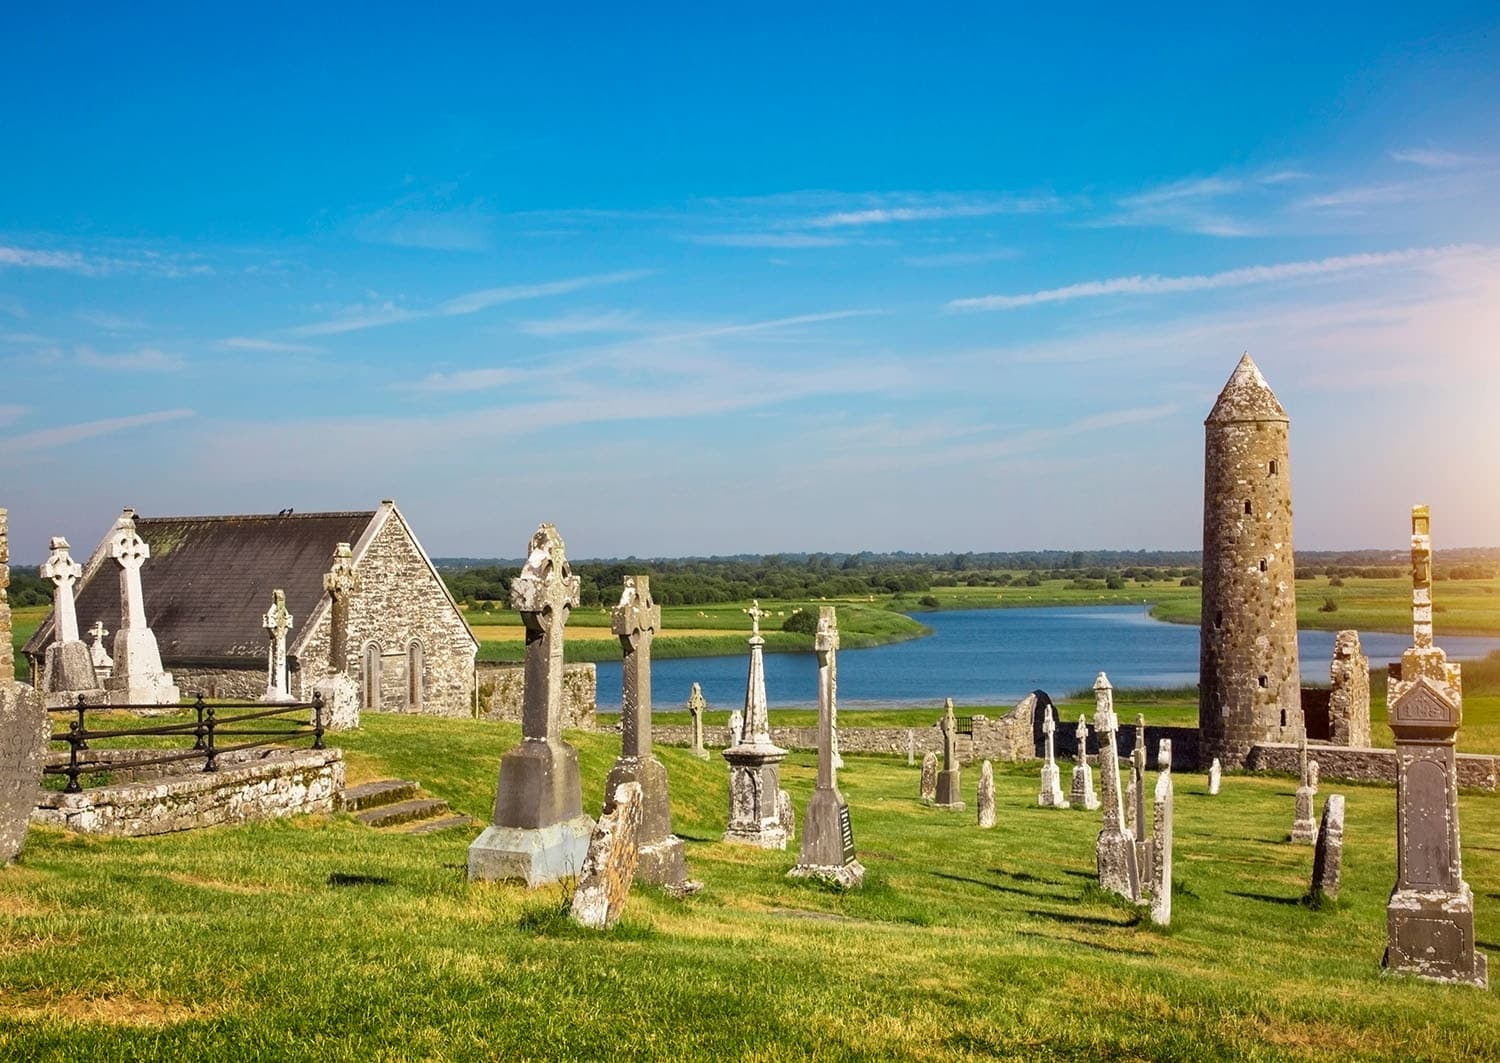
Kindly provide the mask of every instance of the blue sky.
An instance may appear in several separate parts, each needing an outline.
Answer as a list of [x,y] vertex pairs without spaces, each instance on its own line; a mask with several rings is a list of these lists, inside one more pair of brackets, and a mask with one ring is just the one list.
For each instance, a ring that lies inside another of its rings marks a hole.
[[1202,420],[1242,350],[1250,350],[1291,414],[1297,544],[1310,548],[1402,546],[1410,503],[1431,503],[1438,546],[1500,544],[1500,16],[1491,5],[1261,9],[1206,20],[1201,8],[1140,14],[865,5],[838,10],[573,7],[563,13],[379,8],[10,12],[0,39],[0,445],[15,557],[40,560],[53,533],[91,547],[123,504],[154,514],[363,508],[394,496],[434,555],[517,556],[539,520],[555,520],[576,556],[878,549],[1195,548],[1201,540]]

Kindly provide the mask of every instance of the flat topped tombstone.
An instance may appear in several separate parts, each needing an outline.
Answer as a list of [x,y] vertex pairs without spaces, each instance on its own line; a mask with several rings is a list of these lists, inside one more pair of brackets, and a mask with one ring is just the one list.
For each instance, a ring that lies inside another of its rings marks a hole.
[[1096,840],[1096,858],[1100,887],[1132,901],[1140,900],[1139,872],[1133,834],[1126,829],[1117,740],[1119,721],[1113,709],[1112,688],[1105,672],[1099,672],[1094,683],[1095,703],[1093,723],[1100,742],[1099,752],[1102,805],[1102,828]]
[[760,620],[770,615],[756,600],[746,612],[752,620],[752,633],[748,641],[750,653],[745,702],[739,740],[721,753],[730,766],[730,813],[724,841],[772,849],[786,849],[788,839],[778,809],[779,767],[787,751],[776,746],[770,738],[763,655],[765,641],[760,632]]
[[709,755],[704,743],[703,717],[708,705],[698,682],[694,681],[687,704],[692,723],[692,754],[700,759],[709,759]]
[[978,827],[982,829],[992,829],[996,822],[996,813],[993,769],[991,761],[987,759],[982,762],[976,798]]
[[576,750],[561,739],[564,632],[569,613],[579,600],[579,577],[571,573],[563,541],[552,524],[543,523],[529,541],[526,564],[511,584],[511,606],[521,613],[526,633],[521,742],[502,757],[493,823],[468,849],[469,879],[521,879],[534,888],[580,872],[595,822],[582,812],[581,789]]
[[605,784],[604,813],[612,812],[614,796],[629,782],[640,786],[640,823],[636,838],[640,852],[635,874],[644,882],[680,890],[687,881],[682,840],[672,833],[667,771],[653,753],[651,679],[651,646],[661,622],[661,610],[652,597],[647,574],[625,576],[621,598],[611,613],[611,630],[620,640],[622,651],[622,735],[621,754],[612,767]]
[[68,541],[61,536],[50,539],[48,560],[40,567],[40,575],[53,583],[56,640],[46,648],[44,676],[48,704],[54,706],[73,703],[79,693],[98,694],[103,691],[94,666],[94,657],[80,636],[76,614],[74,588],[83,573],[83,566],[71,559]]
[[789,877],[813,877],[847,889],[862,886],[865,868],[856,859],[852,826],[848,806],[838,789],[834,742],[834,723],[836,711],[836,659],[839,640],[835,607],[822,606],[815,638],[818,667],[819,742],[817,784],[808,805],[800,843],[798,863],[789,873]]
[[952,697],[945,698],[944,715],[939,723],[943,738],[943,768],[937,775],[934,806],[960,812],[965,807],[961,787],[961,771],[956,750],[957,734],[957,724]]
[[1056,726],[1053,715],[1052,707],[1049,703],[1043,709],[1042,729],[1044,736],[1045,757],[1041,772],[1041,783],[1038,798],[1038,806],[1065,808],[1069,805],[1063,795],[1060,784],[1060,770],[1055,759],[1055,736]]
[[1413,644],[1387,682],[1388,722],[1395,737],[1397,765],[1397,878],[1387,906],[1388,944],[1382,964],[1386,969],[1439,981],[1462,982],[1487,988],[1487,957],[1475,949],[1472,890],[1462,876],[1455,747],[1462,716],[1461,671],[1432,640],[1431,549],[1428,507],[1418,506],[1412,510]]
[[293,625],[293,615],[287,610],[284,589],[277,588],[272,591],[272,603],[262,618],[262,625],[269,637],[267,656],[268,674],[267,689],[261,700],[268,702],[285,702],[293,700],[289,689],[287,657],[287,635]]
[[112,704],[133,705],[168,705],[180,702],[180,694],[169,673],[164,672],[156,639],[146,620],[141,571],[150,554],[150,547],[137,532],[133,510],[127,508],[118,519],[107,540],[109,554],[120,567],[122,614],[114,645],[115,669],[106,685]]
[[929,750],[924,753],[921,769],[919,788],[919,798],[926,804],[932,804],[936,799],[938,764],[937,755]]

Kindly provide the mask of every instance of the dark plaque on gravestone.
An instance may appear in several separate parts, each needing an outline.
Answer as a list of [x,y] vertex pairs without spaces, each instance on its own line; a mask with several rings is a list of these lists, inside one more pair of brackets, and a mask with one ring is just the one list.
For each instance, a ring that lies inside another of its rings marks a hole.
[[840,804],[839,811],[840,833],[841,837],[844,863],[847,864],[855,860],[855,849],[851,818],[847,804]]

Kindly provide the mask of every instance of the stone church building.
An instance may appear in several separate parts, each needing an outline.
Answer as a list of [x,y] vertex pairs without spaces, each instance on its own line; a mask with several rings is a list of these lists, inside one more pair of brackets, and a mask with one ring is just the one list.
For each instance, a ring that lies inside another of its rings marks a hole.
[[[282,589],[294,622],[287,641],[291,693],[303,699],[326,666],[329,650],[331,607],[323,582],[339,543],[350,543],[360,588],[350,600],[347,674],[359,684],[364,710],[467,716],[472,710],[478,645],[455,602],[397,506],[388,499],[373,511],[194,517],[134,517],[136,529],[151,549],[141,572],[147,622],[155,634],[164,665],[185,695],[198,692],[222,698],[258,698],[266,692],[268,634],[262,623],[275,589]],[[108,534],[88,561],[76,591],[76,612],[85,630],[99,620],[111,631],[121,620],[119,568],[107,553]],[[51,614],[23,648],[37,676],[54,628]]]

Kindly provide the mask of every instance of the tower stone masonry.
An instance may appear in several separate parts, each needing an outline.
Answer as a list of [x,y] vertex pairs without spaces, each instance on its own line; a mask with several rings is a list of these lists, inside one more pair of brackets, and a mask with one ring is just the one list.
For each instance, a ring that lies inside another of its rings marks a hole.
[[1288,416],[1249,355],[1243,355],[1205,422],[1205,488],[1199,697],[1200,757],[1205,763],[1217,756],[1227,765],[1243,766],[1253,745],[1265,742],[1298,742],[1304,735],[1297,639]]

